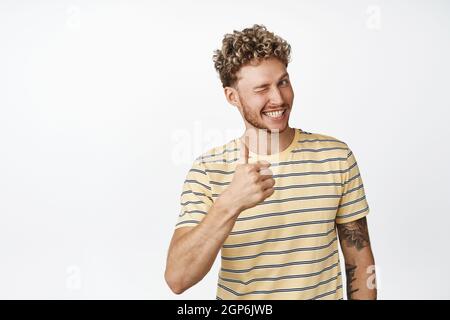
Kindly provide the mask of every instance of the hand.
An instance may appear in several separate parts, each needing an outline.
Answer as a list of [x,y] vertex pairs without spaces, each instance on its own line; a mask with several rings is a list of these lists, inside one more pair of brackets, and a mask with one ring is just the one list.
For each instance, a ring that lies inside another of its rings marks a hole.
[[268,168],[271,164],[264,160],[249,164],[248,162],[249,152],[246,141],[241,140],[240,158],[235,170],[232,181],[226,190],[221,195],[222,200],[230,206],[236,209],[234,214],[238,214],[244,210],[253,207],[273,194],[274,190],[275,181],[272,176],[273,175],[272,171]]

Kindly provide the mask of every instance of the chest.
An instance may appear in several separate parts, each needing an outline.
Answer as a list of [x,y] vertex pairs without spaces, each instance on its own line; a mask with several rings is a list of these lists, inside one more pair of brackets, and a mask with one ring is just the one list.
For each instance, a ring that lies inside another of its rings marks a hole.
[[[315,160],[292,160],[271,165],[271,169],[275,180],[274,193],[256,206],[243,211],[239,216],[229,236],[225,242],[225,248],[234,246],[251,247],[258,244],[277,246],[277,242],[287,243],[283,239],[301,240],[314,242],[314,238],[322,238],[333,233],[334,223],[342,192],[342,183],[341,166],[339,162]],[[212,183],[213,189],[213,196],[219,196],[228,186],[232,178],[232,174],[224,175],[217,175],[213,178],[217,180]],[[229,172],[233,172],[235,168],[229,168]]]

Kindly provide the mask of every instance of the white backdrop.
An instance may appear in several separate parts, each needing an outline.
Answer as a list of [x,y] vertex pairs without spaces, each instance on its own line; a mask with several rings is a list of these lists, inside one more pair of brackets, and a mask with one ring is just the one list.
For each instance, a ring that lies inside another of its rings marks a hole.
[[220,145],[241,134],[243,123],[237,110],[227,104],[212,62],[213,49],[218,48],[225,33],[260,23],[289,41],[292,47],[292,62],[288,68],[296,95],[290,125],[308,131],[331,135],[348,143],[358,160],[371,212],[368,219],[378,271],[379,299],[450,298],[449,252],[450,196],[449,142],[450,74],[450,1],[364,1],[61,1],[2,1],[0,8],[0,298],[109,299],[215,299],[218,261],[203,281],[179,297],[171,293],[164,281],[165,257],[179,209],[179,198],[184,178],[194,158],[211,147]]

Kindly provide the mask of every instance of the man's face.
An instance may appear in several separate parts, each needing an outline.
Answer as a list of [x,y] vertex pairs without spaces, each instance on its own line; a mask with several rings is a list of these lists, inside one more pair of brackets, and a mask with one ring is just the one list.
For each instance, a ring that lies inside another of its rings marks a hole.
[[251,64],[241,67],[237,74],[238,80],[237,79],[236,89],[238,93],[239,109],[246,122],[252,127],[260,129],[266,129],[270,132],[277,131],[281,134],[288,126],[288,121],[293,102],[294,95],[285,65],[279,60],[275,58],[261,60],[259,64]]

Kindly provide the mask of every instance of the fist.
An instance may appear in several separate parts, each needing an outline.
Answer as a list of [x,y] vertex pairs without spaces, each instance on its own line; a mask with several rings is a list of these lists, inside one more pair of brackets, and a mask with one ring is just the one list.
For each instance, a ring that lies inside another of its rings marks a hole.
[[255,163],[248,163],[249,155],[249,150],[247,144],[241,138],[240,149],[240,155],[239,162],[236,167],[231,183],[224,192],[225,196],[227,196],[227,202],[232,206],[236,208],[239,213],[244,210],[255,206],[269,197],[274,193],[274,188],[275,182],[272,171],[269,169],[270,163],[266,161],[259,161]]

